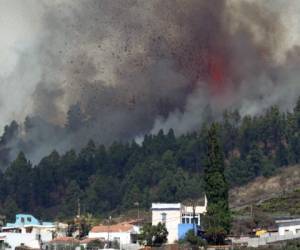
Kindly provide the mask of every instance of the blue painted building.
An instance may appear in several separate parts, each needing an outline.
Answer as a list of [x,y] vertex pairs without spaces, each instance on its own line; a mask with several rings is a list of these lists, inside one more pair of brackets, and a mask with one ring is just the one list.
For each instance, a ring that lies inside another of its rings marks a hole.
[[17,214],[16,217],[16,219],[14,223],[7,223],[5,227],[16,228],[24,226],[54,226],[54,224],[50,222],[42,222],[37,219],[33,216],[29,214]]
[[[179,240],[184,239],[185,236],[188,231],[193,230],[194,230],[194,224],[179,224],[178,227],[178,238]],[[197,226],[196,224],[195,226]]]

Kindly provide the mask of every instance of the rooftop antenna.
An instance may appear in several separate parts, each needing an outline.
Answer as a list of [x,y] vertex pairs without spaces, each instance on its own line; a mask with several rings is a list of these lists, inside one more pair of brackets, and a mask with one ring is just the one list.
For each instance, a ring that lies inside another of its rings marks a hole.
[[78,198],[78,204],[77,213],[77,217],[80,218],[81,214],[81,209],[80,198]]

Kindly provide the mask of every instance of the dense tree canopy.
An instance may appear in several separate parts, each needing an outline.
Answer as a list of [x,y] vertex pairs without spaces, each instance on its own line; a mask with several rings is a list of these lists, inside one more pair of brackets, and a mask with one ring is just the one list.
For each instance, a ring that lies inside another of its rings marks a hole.
[[139,242],[141,245],[150,246],[154,246],[158,247],[167,242],[168,231],[167,230],[164,224],[160,223],[159,223],[156,225],[152,225],[149,223],[150,224],[146,224],[141,228],[141,232],[139,236]]
[[228,200],[228,184],[225,177],[224,172],[225,171],[224,156],[221,144],[219,139],[218,126],[217,124],[212,124],[212,125],[208,132],[207,139],[207,159],[204,170],[204,187],[208,202],[207,211],[204,218],[205,226],[205,230],[207,235],[207,239],[215,243],[223,243],[225,235],[229,233],[230,229],[230,216]]
[[[141,145],[134,142],[116,142],[109,146],[97,145],[91,140],[81,151],[70,150],[62,154],[55,151],[45,157],[34,167],[22,152],[18,156],[10,165],[5,172],[0,173],[0,213],[7,215],[9,219],[16,212],[31,212],[46,219],[61,218],[68,218],[75,215],[77,207],[77,200],[80,199],[83,213],[90,213],[97,216],[133,208],[138,201],[141,208],[149,208],[151,203],[155,201],[168,202],[178,202],[202,197],[204,192],[203,184],[204,168],[207,161],[207,125],[203,125],[198,131],[175,137],[173,130],[146,135]],[[220,141],[223,146],[224,167],[225,175],[231,187],[245,184],[257,176],[262,175],[268,176],[273,174],[277,168],[300,162],[300,98],[292,112],[281,112],[276,106],[271,108],[261,115],[252,117],[248,116],[241,117],[236,111],[224,113],[223,119],[217,123]],[[4,135],[0,140],[5,140],[11,130],[9,125]],[[14,123],[10,126],[18,126]]]

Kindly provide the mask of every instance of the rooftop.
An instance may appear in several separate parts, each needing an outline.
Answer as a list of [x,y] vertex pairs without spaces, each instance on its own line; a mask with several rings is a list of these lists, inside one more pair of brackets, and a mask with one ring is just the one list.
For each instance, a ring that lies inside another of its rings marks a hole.
[[278,220],[274,221],[278,224],[287,223],[300,223],[300,218],[295,218],[297,219],[288,219]]
[[104,225],[94,226],[91,230],[91,232],[95,233],[112,232],[128,232],[133,231],[134,227],[133,225],[126,223],[118,223],[120,224],[110,225]]
[[16,218],[14,223],[7,223],[3,229],[16,228],[27,226],[31,226],[48,227],[52,227],[56,226],[52,223],[50,222],[42,222],[30,214],[16,214]]
[[80,241],[72,237],[58,237],[60,238],[56,238],[50,241],[49,243],[64,244],[71,244],[69,243],[75,244],[79,244],[80,242]]
[[181,208],[181,203],[152,203],[152,208],[150,209],[155,210],[162,210],[160,209],[167,210],[180,210]]

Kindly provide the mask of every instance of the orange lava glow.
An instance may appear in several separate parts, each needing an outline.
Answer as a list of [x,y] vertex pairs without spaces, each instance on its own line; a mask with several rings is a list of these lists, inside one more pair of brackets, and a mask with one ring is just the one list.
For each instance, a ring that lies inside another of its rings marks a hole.
[[216,56],[210,56],[208,64],[209,75],[210,79],[209,80],[211,84],[211,89],[214,95],[215,94],[221,94],[223,90],[224,86],[225,78],[225,65],[224,60],[222,57]]

